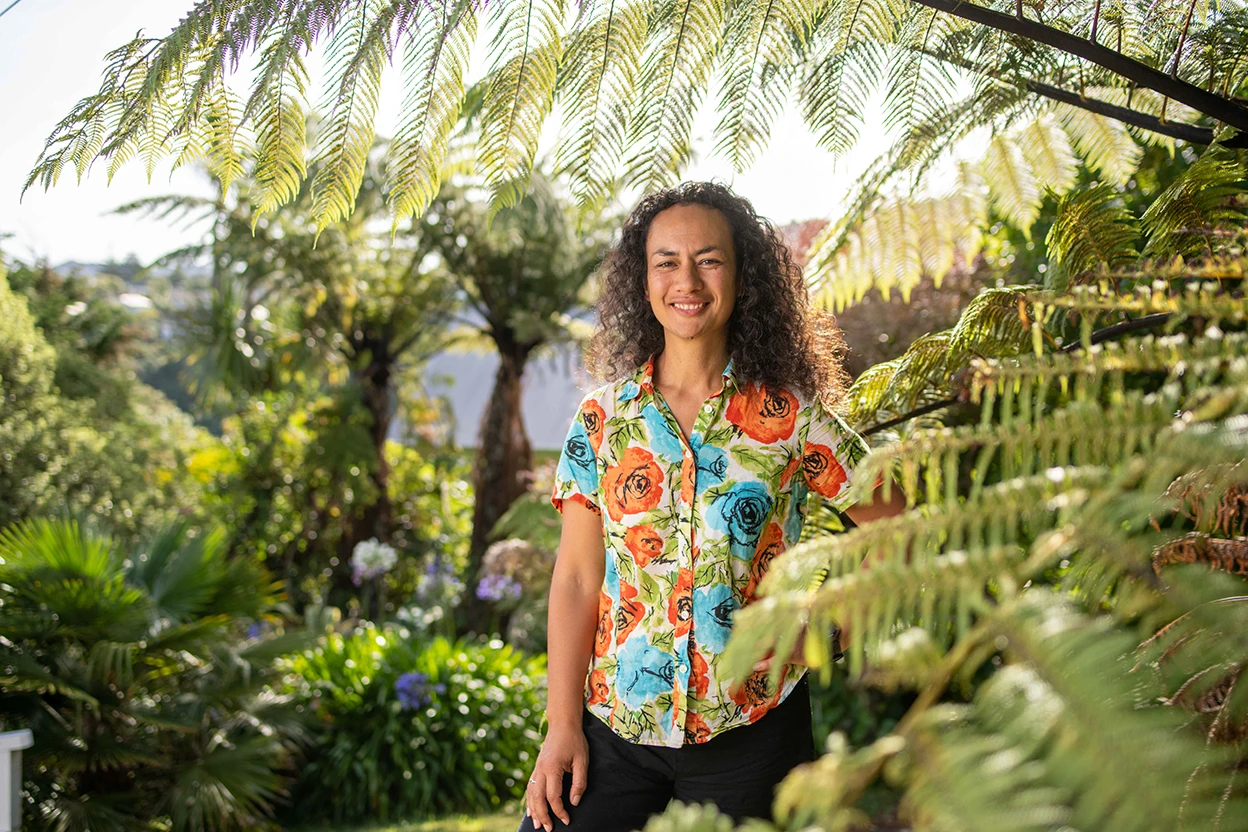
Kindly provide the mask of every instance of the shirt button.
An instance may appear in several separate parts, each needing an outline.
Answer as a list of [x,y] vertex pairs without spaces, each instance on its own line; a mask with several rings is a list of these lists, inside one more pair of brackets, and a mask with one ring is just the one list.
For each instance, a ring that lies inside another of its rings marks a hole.
[[708,413],[712,413],[714,410],[714,405],[710,404],[706,404],[703,408],[704,412]]
[[684,663],[680,663],[679,665],[678,663],[678,668],[679,672],[683,673],[686,671],[687,667]]

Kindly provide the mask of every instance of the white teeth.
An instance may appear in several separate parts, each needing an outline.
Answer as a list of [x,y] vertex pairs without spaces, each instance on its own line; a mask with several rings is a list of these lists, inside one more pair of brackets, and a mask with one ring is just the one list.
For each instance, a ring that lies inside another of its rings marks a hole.
[[682,304],[678,303],[672,305],[676,308],[685,311],[693,311],[701,308],[707,304],[702,303],[694,304]]

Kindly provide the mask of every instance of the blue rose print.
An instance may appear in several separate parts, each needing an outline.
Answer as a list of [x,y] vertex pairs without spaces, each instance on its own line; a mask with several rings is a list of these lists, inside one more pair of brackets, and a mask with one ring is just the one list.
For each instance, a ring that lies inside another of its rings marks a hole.
[[704,444],[703,436],[699,433],[694,433],[691,437],[691,446],[697,466],[696,495],[700,496],[708,487],[722,483],[728,470],[729,460],[727,451],[722,448]]
[[653,404],[649,404],[642,410],[642,415],[650,440],[650,448],[669,462],[677,462],[683,457],[684,447],[682,441],[661,413]]
[[652,646],[643,637],[635,636],[627,640],[619,652],[616,685],[619,696],[628,707],[636,709],[664,693],[671,693],[674,689],[676,668],[674,657]]
[[766,486],[759,481],[739,483],[730,491],[715,498],[708,513],[708,521],[711,528],[727,535],[731,542],[730,550],[733,557],[747,561],[752,559],[758,538],[771,511],[772,499]]
[[623,402],[630,401],[635,398],[640,394],[640,387],[635,381],[628,381],[623,386],[617,398],[617,402]]
[[719,653],[723,651],[727,643],[731,628],[732,615],[738,604],[729,586],[721,584],[695,589],[693,603],[693,634],[698,646],[711,653]]
[[563,479],[574,479],[581,493],[592,498],[598,488],[598,476],[596,456],[588,434],[584,426],[579,420],[575,420],[569,430],[557,468],[557,476]]

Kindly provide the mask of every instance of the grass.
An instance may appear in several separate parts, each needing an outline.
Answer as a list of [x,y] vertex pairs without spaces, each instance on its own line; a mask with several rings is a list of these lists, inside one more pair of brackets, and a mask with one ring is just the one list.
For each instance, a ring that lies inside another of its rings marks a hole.
[[[412,822],[403,822],[392,824],[373,824],[350,828],[349,832],[515,832],[520,822],[519,818],[511,812],[491,815],[459,816]],[[300,828],[297,832],[316,832],[333,829],[337,832],[344,832],[340,826],[309,826]]]

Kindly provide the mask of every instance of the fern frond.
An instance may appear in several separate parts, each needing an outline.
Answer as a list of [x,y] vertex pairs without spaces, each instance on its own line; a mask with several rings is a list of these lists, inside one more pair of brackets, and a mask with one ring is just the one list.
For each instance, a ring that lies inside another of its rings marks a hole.
[[1097,172],[1105,181],[1115,185],[1125,185],[1139,163],[1143,150],[1122,123],[1088,111],[1060,103],[1057,107],[1058,115],[1067,131],[1074,140],[1074,144],[1090,169]]
[[1056,216],[1045,241],[1052,264],[1059,268],[1065,277],[1072,278],[1090,272],[1117,269],[1132,262],[1139,256],[1134,245],[1139,232],[1132,213],[1122,205],[1110,185],[1100,184],[1081,192],[1068,194],[1059,201]]
[[724,37],[726,0],[663,0],[653,10],[647,48],[639,79],[637,102],[639,106],[630,141],[635,150],[628,163],[631,178],[647,192],[667,185],[688,159],[691,147],[690,138],[693,119],[701,103]]
[[982,291],[969,303],[951,332],[948,363],[950,367],[960,367],[972,356],[998,358],[1021,353],[1031,340],[1032,324],[1026,313],[1024,287],[1006,286],[989,288]]
[[995,208],[1007,219],[1026,234],[1039,212],[1041,193],[1034,169],[1028,164],[1017,141],[1009,133],[998,133],[989,141],[982,169]]
[[381,0],[363,0],[354,15],[342,21],[335,32],[328,50],[328,66],[332,78],[329,111],[318,143],[320,147],[313,164],[316,169],[312,184],[312,216],[316,223],[318,236],[326,227],[352,215],[374,140],[374,118],[379,101],[383,70],[389,56],[389,18],[393,7],[384,7]]
[[492,25],[498,27],[492,45],[492,70],[483,105],[481,134],[478,149],[481,171],[491,191],[490,215],[517,202],[525,195],[543,124],[553,104],[558,65],[562,55],[561,25],[565,8],[562,0],[519,0],[511,4],[499,4]]
[[253,209],[253,231],[262,216],[293,200],[298,194],[306,174],[307,119],[304,108],[307,94],[308,76],[302,53],[311,46],[312,34],[307,7],[298,16],[293,5],[268,39],[261,53],[261,73],[244,111],[244,119],[254,114],[257,138],[257,162],[254,174]]
[[422,214],[438,193],[452,131],[460,115],[465,93],[465,77],[477,31],[477,19],[474,5],[468,0],[445,0],[419,12],[405,38],[404,74],[406,90],[401,107],[402,119],[389,149],[386,171],[386,188],[393,215],[392,234],[403,220]]
[[1144,254],[1162,256],[1203,254],[1213,255],[1218,247],[1213,240],[1225,229],[1241,232],[1248,217],[1239,204],[1248,190],[1245,180],[1248,173],[1239,162],[1225,158],[1215,151],[1207,153],[1192,165],[1168,188],[1156,198],[1141,219],[1149,237]]
[[647,32],[647,5],[629,0],[604,0],[585,7],[568,39],[564,63],[561,68],[560,97],[571,122],[557,150],[556,167],[569,175],[571,189],[583,214],[605,204],[615,180],[619,163],[625,152]]
[[1018,134],[1018,144],[1026,161],[1031,164],[1039,189],[1061,194],[1068,192],[1075,184],[1079,164],[1067,134],[1051,115],[1042,115],[1020,130]]
[[744,171],[769,139],[771,128],[787,101],[794,67],[799,64],[806,47],[804,36],[813,28],[816,8],[813,4],[791,0],[736,3],[728,19],[720,71],[723,76],[719,106],[720,119],[715,131],[716,141],[715,150],[729,159],[738,172]]

